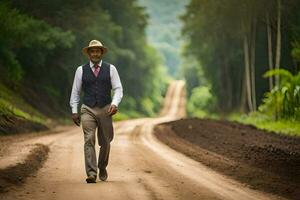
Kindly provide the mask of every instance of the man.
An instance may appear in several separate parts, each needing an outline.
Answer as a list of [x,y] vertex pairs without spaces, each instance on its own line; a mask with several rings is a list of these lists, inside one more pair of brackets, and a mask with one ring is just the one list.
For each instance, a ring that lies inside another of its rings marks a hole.
[[[108,49],[102,45],[101,41],[92,40],[87,47],[82,49],[83,53],[88,56],[90,61],[86,64],[78,67],[75,74],[70,100],[70,105],[72,109],[72,119],[77,126],[80,126],[80,122],[81,122],[84,135],[84,147],[85,167],[87,176],[86,181],[88,183],[96,183],[97,173],[97,162],[95,148],[95,133],[97,128],[97,137],[100,148],[100,151],[98,160],[99,176],[100,180],[105,181],[108,177],[106,168],[108,164],[110,149],[110,143],[113,139],[114,133],[113,131],[112,116],[118,112],[118,106],[123,96],[123,88],[117,70],[114,65],[105,62],[101,59]],[[81,115],[78,114],[78,105],[80,101],[80,97],[81,87],[84,93],[83,99],[83,103],[81,107]],[[114,93],[111,99],[111,89]]]

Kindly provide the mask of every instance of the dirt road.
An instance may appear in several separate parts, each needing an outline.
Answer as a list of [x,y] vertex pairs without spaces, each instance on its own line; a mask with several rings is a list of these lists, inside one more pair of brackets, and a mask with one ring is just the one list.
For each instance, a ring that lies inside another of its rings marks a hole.
[[116,199],[134,199],[138,200],[151,199],[180,199],[185,200],[202,199],[233,199],[240,200],[277,199],[277,197],[264,193],[252,190],[237,182],[222,175],[170,148],[157,140],[153,135],[152,130],[155,124],[169,121],[181,118],[185,116],[184,104],[184,83],[181,81],[176,81],[171,84],[167,93],[164,109],[162,109],[161,116],[157,118],[147,118],[124,121],[115,123],[115,137],[112,143],[111,149],[110,160],[108,167],[108,178],[107,182],[102,182],[97,179],[97,184],[86,184],[85,179],[83,144],[83,136],[81,128],[74,127],[70,128],[59,134],[42,136],[37,138],[30,139],[30,144],[39,143],[44,144],[49,146],[50,150],[49,156],[41,169],[32,177],[28,177],[22,186],[11,188],[8,192],[0,194],[0,199],[60,199],[64,200],[69,199],[103,199],[107,200]]

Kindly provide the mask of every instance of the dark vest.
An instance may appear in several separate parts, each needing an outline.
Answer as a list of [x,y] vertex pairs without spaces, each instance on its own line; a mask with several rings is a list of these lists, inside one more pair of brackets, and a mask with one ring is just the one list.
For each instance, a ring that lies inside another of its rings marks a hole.
[[84,92],[83,101],[84,104],[90,107],[99,106],[99,107],[103,107],[111,103],[112,99],[111,98],[111,93],[112,85],[111,87],[110,68],[110,64],[102,61],[102,66],[101,64],[100,70],[97,77],[95,77],[95,76],[92,69],[88,63],[82,67],[83,71],[82,80],[82,87]]

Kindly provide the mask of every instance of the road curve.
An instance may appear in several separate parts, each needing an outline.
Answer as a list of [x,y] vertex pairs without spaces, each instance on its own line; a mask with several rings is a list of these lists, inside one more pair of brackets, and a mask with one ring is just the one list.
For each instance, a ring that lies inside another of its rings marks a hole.
[[264,193],[252,190],[237,182],[232,180],[173,150],[159,141],[153,136],[152,131],[155,124],[177,119],[185,116],[185,102],[184,81],[174,81],[170,86],[166,97],[164,107],[158,118],[148,118],[129,120],[115,123],[115,137],[112,143],[108,172],[109,176],[107,182],[102,182],[98,180],[96,184],[86,184],[85,179],[83,144],[83,134],[80,128],[71,128],[63,133],[36,139],[37,141],[31,140],[31,143],[44,143],[49,145],[51,150],[49,157],[43,166],[34,177],[29,177],[26,182],[22,187],[16,187],[11,191],[1,195],[1,199],[76,199],[84,199],[95,200],[103,199],[107,200],[120,199],[134,199],[138,200],[157,199],[180,199],[185,200],[202,199],[233,199],[240,200],[277,199],[277,197]]

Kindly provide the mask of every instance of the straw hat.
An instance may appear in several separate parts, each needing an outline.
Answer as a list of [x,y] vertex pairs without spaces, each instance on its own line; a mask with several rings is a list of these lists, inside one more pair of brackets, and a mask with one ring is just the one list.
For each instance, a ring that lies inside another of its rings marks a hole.
[[102,49],[103,50],[103,54],[105,54],[108,50],[107,48],[103,46],[101,42],[97,40],[91,40],[89,44],[89,46],[83,48],[82,50],[83,54],[87,55],[88,57],[88,49],[90,48],[97,47]]

